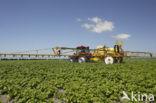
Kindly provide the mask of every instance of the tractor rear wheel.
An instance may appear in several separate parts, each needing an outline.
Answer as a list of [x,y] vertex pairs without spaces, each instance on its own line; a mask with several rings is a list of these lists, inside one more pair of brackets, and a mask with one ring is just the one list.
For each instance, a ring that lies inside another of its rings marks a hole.
[[105,64],[111,64],[115,63],[115,59],[112,57],[105,57],[104,60]]
[[120,58],[119,62],[117,63],[123,63],[123,58]]
[[78,60],[79,63],[86,63],[87,62],[87,58],[85,57],[79,57]]

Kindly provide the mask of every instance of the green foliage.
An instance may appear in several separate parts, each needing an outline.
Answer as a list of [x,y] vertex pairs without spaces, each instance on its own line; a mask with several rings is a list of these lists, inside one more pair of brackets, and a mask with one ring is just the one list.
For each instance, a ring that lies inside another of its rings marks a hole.
[[119,101],[122,96],[122,91],[127,91],[127,93],[131,93],[131,91],[146,93],[152,93],[156,96],[156,60],[151,60],[135,59],[133,60],[125,60],[125,63],[121,64],[106,65],[102,62],[92,63],[86,63],[82,64],[76,63],[70,63],[64,60],[48,60],[14,61],[0,61],[0,94],[7,94],[10,98],[15,100],[19,103],[26,103],[24,102],[33,103],[51,103],[55,101],[63,102],[64,101],[68,103],[115,103]]

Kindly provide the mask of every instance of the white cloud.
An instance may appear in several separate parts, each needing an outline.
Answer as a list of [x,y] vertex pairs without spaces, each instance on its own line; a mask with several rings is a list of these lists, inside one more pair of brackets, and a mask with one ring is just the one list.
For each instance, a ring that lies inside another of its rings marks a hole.
[[113,36],[113,38],[120,39],[128,39],[132,36],[129,34],[119,34],[115,36]]
[[97,17],[92,17],[94,18],[88,18],[89,21],[94,22],[92,24],[88,24],[88,23],[82,25],[82,28],[83,26],[86,30],[87,29],[92,32],[101,33],[107,31],[112,31],[114,29],[114,25],[113,22],[109,21],[104,20],[106,21],[102,21],[102,19]]
[[76,19],[77,22],[81,22],[82,20],[79,18]]
[[87,19],[93,22],[97,23],[102,21],[101,18],[95,17],[91,18],[89,18]]
[[92,24],[84,24],[81,26],[87,29],[89,29],[95,26]]
[[99,33],[106,31],[112,31],[114,27],[112,22],[106,21],[102,22],[100,22],[95,25],[92,29],[91,31]]

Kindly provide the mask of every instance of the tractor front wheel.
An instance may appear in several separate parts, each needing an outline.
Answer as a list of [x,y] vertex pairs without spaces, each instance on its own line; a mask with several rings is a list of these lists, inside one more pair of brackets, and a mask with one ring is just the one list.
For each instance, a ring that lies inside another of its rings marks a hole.
[[73,63],[75,61],[73,60],[75,59],[71,58],[70,57],[69,62]]
[[71,57],[69,58],[69,62],[74,63],[72,62],[76,62],[75,58]]

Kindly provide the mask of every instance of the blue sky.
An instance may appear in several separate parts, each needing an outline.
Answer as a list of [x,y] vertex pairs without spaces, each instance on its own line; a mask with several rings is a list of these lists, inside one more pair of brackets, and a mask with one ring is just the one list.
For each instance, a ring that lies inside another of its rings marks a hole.
[[[96,46],[101,45],[113,46],[116,39],[123,35],[120,34],[128,35],[127,39],[123,39],[123,44],[124,50],[137,51],[147,51],[156,52],[156,19],[156,1],[154,0],[1,0],[0,3],[0,52],[12,52],[28,50],[53,47],[58,46],[75,47],[79,45],[84,45],[89,46],[92,48],[96,48]],[[98,18],[99,22],[97,23],[94,18]],[[85,24],[91,25],[88,29]],[[103,28],[97,25],[102,23]],[[107,21],[107,25],[105,25]]]

